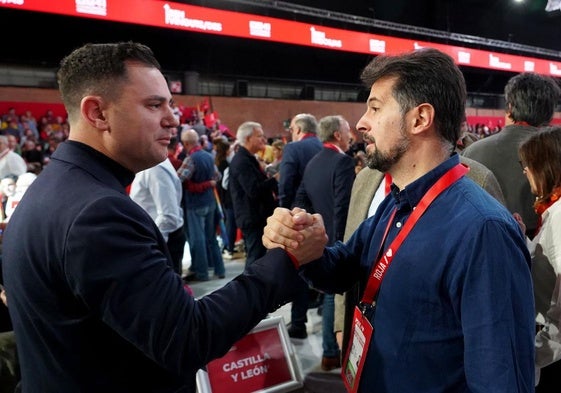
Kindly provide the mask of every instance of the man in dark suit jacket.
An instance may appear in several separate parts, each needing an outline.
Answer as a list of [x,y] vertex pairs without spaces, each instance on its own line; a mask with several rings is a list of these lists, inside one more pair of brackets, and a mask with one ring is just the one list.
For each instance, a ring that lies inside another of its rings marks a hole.
[[[312,157],[316,155],[322,148],[322,143],[317,137],[317,119],[311,114],[302,113],[293,117],[289,128],[292,136],[292,141],[286,145],[283,151],[283,158],[280,165],[279,194],[279,205],[282,207],[291,208],[294,204],[294,200],[306,166]],[[293,284],[299,287],[298,294],[293,300],[291,308],[291,322],[287,332],[291,338],[303,339],[307,337],[306,325],[307,319],[307,312],[309,304],[309,286],[302,280],[298,281],[300,282]]]
[[[341,116],[328,116],[320,119],[318,135],[324,146],[322,150],[311,159],[306,167],[303,178],[297,193],[295,205],[304,208],[310,212],[321,214],[323,218],[329,240],[327,244],[331,245],[337,240],[343,240],[352,187],[355,176],[354,159],[345,153],[350,147],[351,136],[350,127],[347,121]],[[321,367],[325,372],[340,367],[340,350],[335,338],[333,325],[334,321],[334,294],[324,294],[322,316],[322,343],[323,351]]]
[[58,75],[61,93],[71,126],[69,140],[59,145],[49,164],[27,191],[11,218],[3,239],[3,273],[21,366],[22,388],[29,393],[119,392],[192,393],[196,391],[196,373],[210,361],[223,355],[261,320],[293,297],[292,283],[300,279],[290,258],[280,250],[271,251],[279,257],[272,263],[255,262],[228,285],[197,300],[187,293],[180,276],[174,272],[166,242],[151,217],[127,195],[126,190],[137,172],[157,164],[167,158],[167,146],[178,122],[173,113],[173,98],[151,50],[144,45],[128,42],[112,44],[87,44],[63,59]]
[[292,137],[292,141],[285,146],[283,152],[283,158],[280,165],[279,194],[279,205],[290,209],[293,205],[294,199],[299,186],[306,166],[310,159],[322,149],[322,144],[317,135],[317,120],[312,114],[297,114],[291,121],[290,130]]
[[246,266],[251,264],[267,252],[262,243],[263,230],[267,219],[272,213],[277,204],[275,196],[278,190],[277,175],[269,178],[255,156],[258,151],[262,150],[266,142],[262,126],[256,122],[244,122],[238,129],[236,135],[239,147],[230,164],[230,177],[229,184],[236,222],[242,232],[246,250]]

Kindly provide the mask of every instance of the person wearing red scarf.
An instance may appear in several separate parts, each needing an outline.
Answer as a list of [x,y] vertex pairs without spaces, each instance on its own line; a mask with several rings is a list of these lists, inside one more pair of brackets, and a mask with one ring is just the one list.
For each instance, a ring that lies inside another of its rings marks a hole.
[[[561,330],[561,205],[559,201],[561,197],[561,126],[543,128],[523,142],[519,149],[519,156],[522,169],[528,180],[532,193],[537,196],[533,207],[539,217],[537,235],[531,240],[527,240],[532,259],[532,275],[534,286],[537,331],[535,341],[536,392],[541,393],[552,391],[550,387],[556,386],[561,368]],[[515,218],[520,222],[522,230],[526,229],[520,215],[515,213]]]

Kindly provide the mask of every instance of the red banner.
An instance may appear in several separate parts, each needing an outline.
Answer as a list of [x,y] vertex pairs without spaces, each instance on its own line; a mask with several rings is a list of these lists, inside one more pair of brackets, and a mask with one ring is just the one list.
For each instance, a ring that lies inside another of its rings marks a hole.
[[55,1],[35,0],[2,0],[0,7],[114,21],[196,32],[308,46],[334,50],[371,54],[397,53],[425,47],[437,48],[452,56],[459,65],[488,69],[500,70],[518,73],[527,71],[561,78],[561,62],[442,44],[339,29],[263,16],[221,10],[159,0],[95,0],[59,0]]

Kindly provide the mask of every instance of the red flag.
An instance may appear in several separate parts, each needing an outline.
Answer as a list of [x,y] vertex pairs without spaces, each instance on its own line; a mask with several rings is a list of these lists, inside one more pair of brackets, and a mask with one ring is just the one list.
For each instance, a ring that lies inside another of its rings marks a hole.
[[204,113],[208,113],[207,112],[210,108],[209,102],[207,97],[201,102],[200,107],[200,111]]

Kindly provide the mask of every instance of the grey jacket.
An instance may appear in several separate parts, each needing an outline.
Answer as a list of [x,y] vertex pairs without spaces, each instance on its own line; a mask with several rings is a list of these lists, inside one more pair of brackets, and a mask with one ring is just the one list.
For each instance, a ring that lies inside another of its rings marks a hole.
[[519,164],[518,151],[519,144],[537,131],[536,127],[517,125],[508,125],[500,132],[471,144],[462,153],[463,157],[468,157],[481,163],[491,170],[497,179],[503,192],[506,201],[505,205],[511,213],[518,212],[522,217],[527,227],[527,236],[534,237],[537,226],[538,217],[533,208],[534,196],[531,192],[529,184]]

